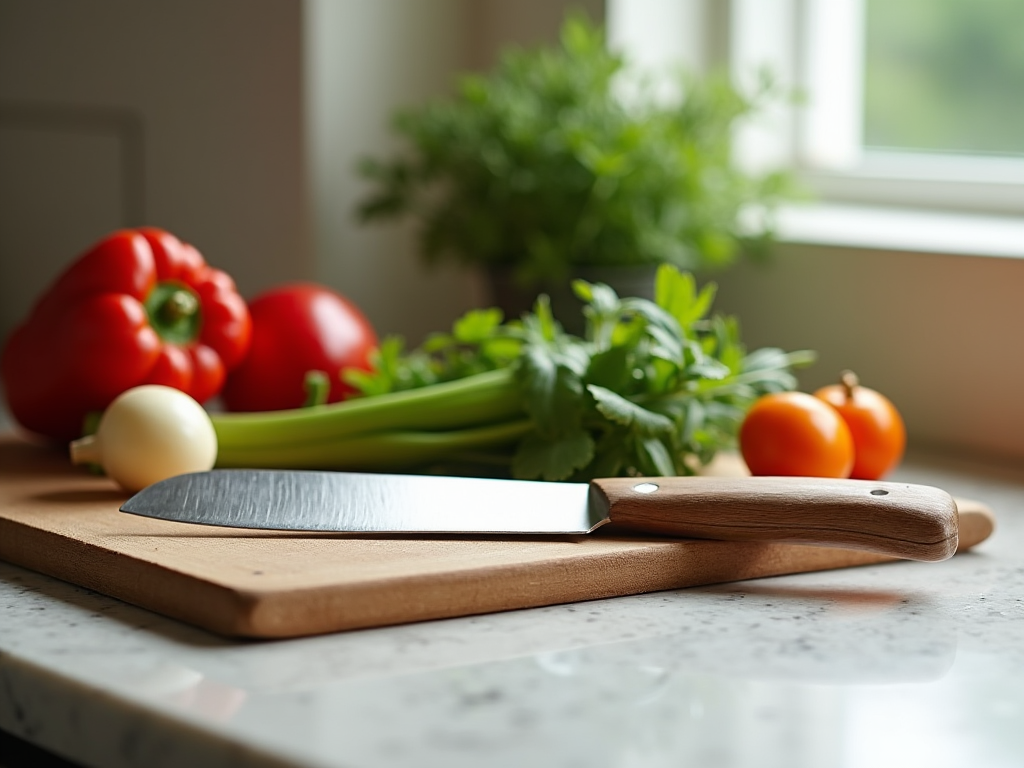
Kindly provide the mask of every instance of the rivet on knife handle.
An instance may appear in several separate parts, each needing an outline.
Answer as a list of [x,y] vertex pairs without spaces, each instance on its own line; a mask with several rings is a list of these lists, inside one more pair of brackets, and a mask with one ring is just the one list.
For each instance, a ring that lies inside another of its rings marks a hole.
[[891,482],[783,477],[709,478],[670,477],[666,478],[611,478],[592,481],[592,502],[605,504],[611,523],[624,529],[696,538],[786,542],[854,548],[911,560],[941,561],[955,553],[958,537],[957,505],[949,494],[935,487]]

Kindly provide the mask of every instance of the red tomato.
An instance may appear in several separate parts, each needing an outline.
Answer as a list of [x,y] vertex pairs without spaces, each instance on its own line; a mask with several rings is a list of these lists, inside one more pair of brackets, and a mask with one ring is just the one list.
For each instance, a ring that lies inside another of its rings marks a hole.
[[841,478],[848,477],[854,462],[854,446],[850,430],[835,409],[820,399],[804,392],[784,392],[765,395],[754,403],[741,425],[739,439],[741,453],[752,474]]
[[901,460],[905,449],[906,435],[905,426],[901,416],[890,400],[878,392],[860,385],[855,374],[847,370],[842,374],[841,383],[824,387],[815,392],[815,396],[832,405],[848,425],[854,442],[855,459],[851,477],[872,480],[879,479],[893,469]]
[[230,374],[222,392],[225,407],[232,411],[267,411],[301,407],[306,400],[305,379],[307,373],[314,370],[325,372],[331,382],[327,402],[341,401],[353,391],[340,378],[341,369],[350,368],[370,369],[370,355],[377,345],[377,337],[369,322],[353,304],[337,293],[323,286],[311,283],[295,283],[277,287],[257,296],[248,304],[252,320],[252,340],[248,354],[239,367]]

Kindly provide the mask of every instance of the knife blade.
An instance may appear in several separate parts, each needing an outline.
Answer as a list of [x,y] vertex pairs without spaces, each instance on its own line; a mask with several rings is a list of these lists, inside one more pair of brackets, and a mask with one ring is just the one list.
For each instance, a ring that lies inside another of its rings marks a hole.
[[608,524],[620,530],[668,536],[739,541],[773,541],[860,549],[906,559],[941,561],[955,553],[958,536],[957,508],[952,496],[936,487],[903,483],[790,477],[686,477],[598,479],[585,484],[476,478],[316,471],[225,469],[179,475],[151,485],[129,498],[120,508],[123,512],[176,522],[243,528],[373,534],[532,535],[586,535]]

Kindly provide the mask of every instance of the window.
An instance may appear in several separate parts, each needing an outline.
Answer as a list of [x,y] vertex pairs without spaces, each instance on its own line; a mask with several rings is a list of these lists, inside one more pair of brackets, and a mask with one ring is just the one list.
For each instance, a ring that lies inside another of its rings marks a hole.
[[801,169],[809,184],[825,199],[1020,214],[1024,213],[1024,22],[1024,3],[1016,0],[732,0],[730,24],[731,38],[730,65],[741,80],[765,65],[784,83],[804,94],[802,107],[778,110],[770,123],[741,138],[746,162],[763,163],[788,160]]
[[948,153],[1024,158],[1024,3],[1014,0],[867,0],[865,10],[864,146],[869,150]]

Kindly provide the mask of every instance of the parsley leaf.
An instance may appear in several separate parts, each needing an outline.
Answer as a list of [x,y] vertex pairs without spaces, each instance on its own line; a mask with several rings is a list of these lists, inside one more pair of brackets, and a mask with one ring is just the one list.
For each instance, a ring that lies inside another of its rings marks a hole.
[[[740,340],[739,325],[735,318],[710,314],[716,287],[711,283],[698,290],[693,276],[670,265],[662,265],[657,272],[654,301],[632,297],[620,298],[610,286],[576,281],[573,288],[583,301],[587,329],[581,338],[564,332],[543,295],[537,300],[533,312],[504,323],[498,309],[474,310],[456,322],[450,334],[435,334],[419,349],[404,355],[400,341],[388,339],[382,343],[373,373],[357,373],[349,379],[365,396],[440,383],[498,369],[510,369],[531,431],[506,447],[507,473],[523,479],[582,480],[615,475],[690,475],[720,450],[734,447],[737,430],[749,406],[762,394],[796,388],[794,368],[811,363],[814,354],[766,348],[747,353]],[[490,454],[486,471],[495,472],[495,453]]]

